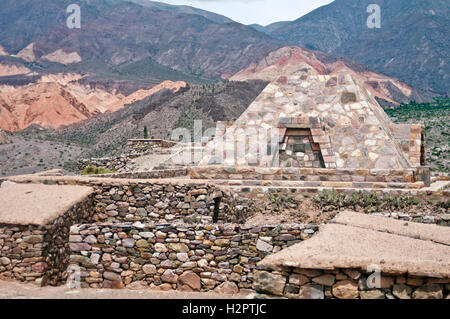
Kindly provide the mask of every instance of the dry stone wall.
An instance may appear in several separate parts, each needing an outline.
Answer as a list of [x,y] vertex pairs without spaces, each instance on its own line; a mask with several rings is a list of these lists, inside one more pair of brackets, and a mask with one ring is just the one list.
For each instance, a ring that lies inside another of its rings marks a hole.
[[318,230],[318,226],[310,225],[266,226],[248,226],[227,224],[221,225],[153,224],[125,225],[115,224],[84,224],[71,227],[70,246],[72,253],[70,257],[71,263],[79,266],[82,272],[81,277],[83,287],[148,287],[164,290],[237,292],[241,289],[252,289],[253,281],[253,273],[256,267],[256,263],[269,254],[277,252],[286,247],[309,238]]
[[132,140],[128,140],[126,146],[124,153],[119,156],[113,157],[94,158],[84,159],[80,159],[77,164],[78,171],[81,171],[88,166],[101,167],[105,167],[112,170],[121,171],[128,171],[129,169],[128,165],[132,159],[151,154],[156,154],[160,155],[165,154],[172,154],[171,147],[177,145],[177,142],[168,141],[156,139],[134,139]]
[[[66,283],[68,263],[80,266],[83,286],[96,287],[147,287],[164,290],[235,292],[254,288],[256,263],[269,254],[275,253],[286,247],[311,237],[317,231],[318,225],[249,226],[223,223],[228,221],[241,222],[252,212],[274,207],[271,195],[275,192],[300,199],[316,194],[317,190],[311,189],[311,194],[285,188],[274,189],[270,192],[261,188],[225,188],[206,183],[181,181],[169,183],[158,181],[91,179],[75,179],[56,177],[36,178],[44,183],[75,184],[89,185],[94,188],[94,193],[85,201],[76,205],[62,216],[45,226],[0,225],[0,277],[52,285]],[[284,277],[283,296],[287,296],[297,289],[288,285],[289,276],[296,271],[291,270],[287,273],[270,273]],[[427,279],[413,289],[410,296],[418,296],[428,288],[420,288],[424,284],[433,283]],[[394,294],[394,285],[376,293],[387,297]],[[318,283],[312,279],[329,273],[321,272],[298,287],[299,293],[302,285]],[[441,288],[444,295],[449,293],[445,282],[432,282]],[[336,283],[351,279],[333,272]],[[358,288],[358,297],[364,296],[366,290]],[[222,224],[211,224],[215,215]],[[395,278],[395,284],[402,285],[401,279]],[[331,285],[331,296],[337,297]],[[449,195],[444,195],[435,195],[441,198]],[[185,220],[192,223],[179,223]],[[448,224],[448,217],[443,221]]]
[[438,278],[409,276],[404,274],[381,274],[379,285],[371,274],[357,269],[335,269],[331,270],[315,269],[287,268],[276,270],[256,270],[254,276],[256,291],[266,297],[282,297],[292,299],[440,299],[449,298],[450,290],[450,278]]
[[33,282],[44,285],[49,284],[55,285],[58,282],[65,279],[65,271],[68,265],[70,256],[69,239],[70,226],[77,223],[86,222],[92,222],[93,210],[93,198],[91,197],[86,200],[75,205],[61,216],[57,218],[47,225],[20,225],[0,224],[0,279],[13,279],[28,282]]
[[115,186],[106,183],[94,187],[95,191],[95,220],[102,222],[160,222],[167,222],[186,221],[204,223],[209,223],[222,221],[231,222],[239,222],[239,215],[233,213],[234,211],[230,196],[224,196],[223,192],[215,186],[204,184],[171,184],[131,182]]
[[[386,188],[390,187],[395,188],[402,188],[413,187],[407,184],[423,181],[421,174],[430,174],[429,169],[422,168],[400,169],[335,169],[313,168],[270,168],[248,167],[205,166],[191,167],[189,171],[191,179],[247,180],[274,181],[278,180],[289,181],[296,181],[313,182],[304,186],[316,187],[325,186],[329,184],[321,182],[346,182],[348,187]],[[424,183],[419,185],[423,187]]]
[[96,175],[96,177],[105,178],[113,178],[136,179],[151,179],[170,178],[188,176],[188,169],[181,167],[182,168],[163,169],[159,170],[155,170],[143,172],[130,172],[110,174],[104,174]]

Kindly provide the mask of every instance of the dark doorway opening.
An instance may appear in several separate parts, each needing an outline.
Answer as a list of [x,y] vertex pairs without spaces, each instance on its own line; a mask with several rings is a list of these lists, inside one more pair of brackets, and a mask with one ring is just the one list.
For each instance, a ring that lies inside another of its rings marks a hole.
[[302,167],[325,168],[324,160],[321,151],[319,143],[314,143],[310,128],[287,128],[284,136],[280,143],[279,152],[280,167]]

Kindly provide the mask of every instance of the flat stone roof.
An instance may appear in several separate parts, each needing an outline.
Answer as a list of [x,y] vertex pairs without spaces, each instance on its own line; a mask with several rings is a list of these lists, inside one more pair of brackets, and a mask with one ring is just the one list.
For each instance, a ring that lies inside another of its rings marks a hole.
[[93,188],[84,186],[68,186],[35,184],[13,184],[5,183],[0,188],[0,224],[13,224],[26,225],[30,224],[45,225],[63,214],[75,204],[82,201],[86,198],[93,192]]
[[435,242],[450,245],[450,227],[438,227],[433,224],[427,224],[397,220],[389,218],[372,215],[363,214],[351,211],[344,211],[336,216],[331,222],[334,223],[386,232],[418,239],[434,241]]
[[[359,215],[361,216],[346,213],[332,221],[349,224],[338,224],[332,223],[321,226],[319,232],[310,239],[294,245],[275,254],[267,256],[258,265],[274,269],[284,266],[309,269],[355,268],[365,270],[371,265],[377,265],[383,273],[400,274],[407,273],[411,275],[441,278],[450,278],[450,245],[433,241],[433,240],[446,241],[450,232],[450,228],[442,226],[421,224],[408,222],[408,226],[400,226],[402,222],[390,221],[385,217]],[[422,239],[412,238],[408,236],[417,236]],[[408,231],[402,228],[411,227]]]

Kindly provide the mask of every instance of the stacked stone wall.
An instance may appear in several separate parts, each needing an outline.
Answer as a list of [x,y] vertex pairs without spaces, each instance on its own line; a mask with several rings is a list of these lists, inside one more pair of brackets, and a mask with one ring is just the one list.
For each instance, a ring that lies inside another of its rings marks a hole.
[[65,273],[69,260],[70,253],[69,244],[69,234],[71,225],[84,222],[87,223],[92,222],[94,198],[90,197],[89,198],[75,205],[61,216],[46,225],[22,225],[0,224],[0,279],[13,279],[26,282],[32,282],[44,285],[49,284],[54,285],[65,278]]
[[309,187],[334,187],[339,185],[347,187],[362,188],[419,188],[425,185],[417,182],[423,182],[422,175],[430,172],[426,168],[396,169],[335,169],[313,168],[270,168],[248,167],[205,166],[190,168],[189,171],[191,179],[232,180],[279,181],[293,181],[304,182],[304,186]]
[[170,178],[188,176],[188,169],[183,167],[178,168],[155,170],[144,172],[130,172],[110,174],[104,174],[96,175],[96,177],[105,178],[113,178],[136,179],[151,179]]
[[221,190],[213,185],[203,184],[169,184],[138,182],[121,183],[115,186],[107,183],[94,186],[95,192],[95,219],[100,222],[134,222],[138,221],[147,223],[152,222],[167,222],[171,223],[183,221],[195,223],[230,222],[241,222],[239,214],[235,214],[231,196],[223,194]]
[[256,263],[268,255],[279,251],[284,248],[309,238],[318,230],[318,226],[310,225],[270,226],[216,225],[159,224],[133,225],[106,224],[72,226],[70,239],[71,263],[81,268],[82,287],[148,287],[164,290],[175,289],[185,291],[208,291],[237,292],[242,289],[253,289],[253,273],[256,268]]
[[103,167],[113,170],[122,171],[128,171],[129,169],[127,166],[132,159],[143,156],[152,154],[156,154],[160,155],[165,154],[172,154],[171,147],[177,145],[177,142],[168,141],[156,139],[136,139],[134,140],[128,140],[126,146],[124,153],[122,155],[114,157],[93,158],[87,159],[80,159],[77,164],[77,170],[81,171],[88,166]]
[[284,269],[272,270],[256,270],[254,276],[256,292],[269,297],[279,297],[293,299],[440,299],[449,298],[450,290],[450,278],[439,278],[423,276],[414,276],[406,274],[393,274],[381,273],[379,283],[372,274],[358,269],[335,269],[331,270],[317,269],[308,269],[285,267]]

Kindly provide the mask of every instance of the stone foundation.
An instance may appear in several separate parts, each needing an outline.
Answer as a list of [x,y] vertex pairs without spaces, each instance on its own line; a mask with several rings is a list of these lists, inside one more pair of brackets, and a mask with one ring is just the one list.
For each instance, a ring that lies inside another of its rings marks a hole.
[[372,273],[368,273],[357,269],[335,269],[331,270],[315,269],[306,269],[286,267],[285,269],[276,271],[272,270],[259,270],[255,272],[255,288],[257,292],[267,297],[282,297],[292,299],[437,299],[450,298],[450,278],[436,278],[420,276],[409,276],[405,274],[381,274],[379,284],[371,277]]
[[96,175],[96,177],[105,178],[112,178],[135,179],[151,179],[170,178],[188,176],[188,169],[183,167],[180,168],[170,169],[154,170],[146,172],[131,172],[111,174],[106,174]]
[[429,168],[422,167],[407,169],[336,169],[312,168],[270,168],[248,167],[205,166],[204,166],[189,168],[189,174],[192,179],[228,180],[267,181],[303,181],[306,187],[335,187],[339,186],[343,187],[366,188],[419,188],[430,185],[429,180],[430,173]]

